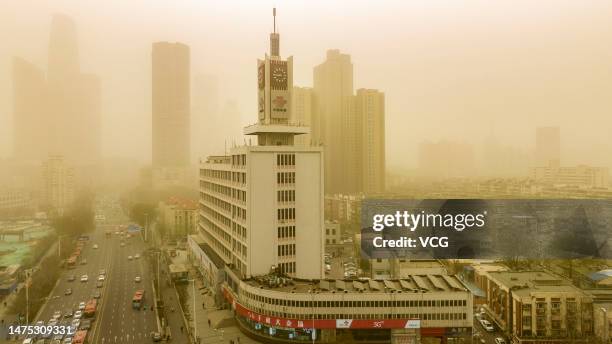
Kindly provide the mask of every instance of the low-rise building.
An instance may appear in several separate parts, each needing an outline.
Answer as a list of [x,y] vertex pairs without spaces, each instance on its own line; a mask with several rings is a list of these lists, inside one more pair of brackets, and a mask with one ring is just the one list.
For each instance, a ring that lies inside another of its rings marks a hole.
[[590,295],[566,281],[554,275],[541,271],[513,272],[506,271],[502,272],[489,272],[486,288],[487,305],[486,310],[497,325],[511,338],[513,343],[545,344],[554,343],[592,343],[593,337],[593,300]]
[[235,313],[238,324],[246,331],[263,338],[287,341],[309,341],[314,338],[318,343],[350,342],[355,343],[375,342],[400,343],[468,343],[472,335],[473,312],[472,294],[456,277],[445,275],[410,275],[403,279],[369,280],[296,280],[273,275],[259,276],[246,280],[240,278],[239,274],[226,268],[227,280],[223,287],[224,297]]
[[160,202],[158,209],[159,209],[159,218],[164,228],[167,235],[172,238],[185,237],[189,234],[195,233],[197,224],[197,212],[198,208],[196,200],[184,199],[177,197],[171,197],[165,201]]

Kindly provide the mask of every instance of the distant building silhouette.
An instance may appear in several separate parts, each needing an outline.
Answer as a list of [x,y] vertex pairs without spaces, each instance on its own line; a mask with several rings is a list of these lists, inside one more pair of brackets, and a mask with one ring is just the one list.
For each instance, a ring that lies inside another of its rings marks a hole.
[[187,45],[181,43],[155,42],[152,47],[152,161],[154,167],[181,167],[189,165],[190,159],[190,50]]
[[473,149],[471,145],[466,143],[447,141],[443,140],[435,143],[431,142],[422,142],[419,148],[419,173],[424,177],[435,179],[440,179],[464,177],[473,177],[475,170]]
[[14,58],[12,68],[13,90],[13,101],[14,129],[13,133],[14,141],[14,156],[22,160],[29,161],[41,161],[47,154],[45,143],[49,143],[49,131],[50,119],[47,113],[46,103],[47,101],[47,92],[45,76],[44,72],[32,64],[20,58]]
[[97,76],[82,74],[79,67],[78,46],[76,28],[71,18],[64,15],[55,15],[52,20],[50,34],[47,72],[46,76],[34,66],[18,57],[13,60],[13,77],[14,93],[15,139],[14,154],[17,159],[28,161],[40,161],[50,154],[58,154],[64,156],[66,160],[85,164],[98,161],[100,151],[100,84]]
[[75,180],[74,169],[68,166],[62,156],[50,156],[43,164],[43,170],[44,196],[45,204],[49,207],[52,212],[62,215],[73,203],[75,196]]
[[386,187],[385,130],[385,98],[383,93],[373,89],[358,89],[354,98],[353,117],[355,121],[355,148],[354,159],[357,173],[358,191],[368,194],[384,192]]
[[[307,126],[312,126],[313,104],[313,89],[309,87],[293,87],[292,116],[292,122]],[[311,145],[311,134],[305,134],[295,137],[295,145]]]
[[548,166],[559,167],[561,163],[560,134],[560,127],[538,127],[536,130],[536,166],[541,167]]
[[360,89],[355,96],[353,89],[353,67],[349,54],[343,54],[338,50],[328,50],[326,60],[314,68],[314,85],[312,93],[312,114],[310,122],[312,130],[310,140],[315,144],[323,144],[325,152],[325,194],[381,193],[385,188],[385,169],[384,94],[376,90]]

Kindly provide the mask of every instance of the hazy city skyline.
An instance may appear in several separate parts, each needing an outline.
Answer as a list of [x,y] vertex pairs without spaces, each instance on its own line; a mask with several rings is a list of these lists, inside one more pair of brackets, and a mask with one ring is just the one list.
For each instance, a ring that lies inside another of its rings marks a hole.
[[[351,56],[354,67],[354,88],[375,88],[385,93],[387,164],[392,167],[414,168],[417,164],[418,148],[421,141],[446,139],[466,142],[478,146],[492,133],[502,144],[533,152],[536,126],[560,126],[562,160],[570,165],[581,163],[610,166],[612,145],[609,95],[612,91],[612,80],[607,76],[612,68],[612,46],[603,43],[612,41],[612,29],[607,25],[612,5],[598,2],[584,3],[552,1],[529,3],[476,1],[469,4],[389,1],[375,5],[365,2],[296,2],[275,3],[279,10],[279,29],[284,38],[280,54],[295,57],[295,86],[312,87],[313,68],[324,61],[327,49],[337,49]],[[4,33],[4,48],[0,54],[0,158],[9,157],[13,150],[13,122],[11,72],[12,57],[19,56],[45,71],[52,15],[61,12],[73,18],[76,24],[81,71],[98,75],[101,85],[101,144],[103,157],[128,157],[142,163],[150,163],[151,111],[150,46],[155,41],[179,41],[190,46],[192,53],[191,81],[199,74],[213,75],[218,81],[219,104],[234,101],[243,126],[257,119],[256,76],[252,72],[261,51],[268,51],[267,43],[257,38],[266,36],[272,25],[269,14],[272,3],[241,1],[226,3],[187,1],[179,4],[163,1],[107,2],[102,9],[93,3],[10,1],[0,5],[0,27]]]

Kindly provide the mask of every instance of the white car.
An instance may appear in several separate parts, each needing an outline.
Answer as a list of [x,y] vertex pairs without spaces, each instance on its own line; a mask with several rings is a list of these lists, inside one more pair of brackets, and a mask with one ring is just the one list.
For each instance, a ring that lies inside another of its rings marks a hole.
[[128,256],[128,260],[132,260],[134,258],[131,256],[132,255]]
[[93,249],[98,249],[98,245],[96,244],[94,244],[93,247]]
[[64,339],[63,344],[72,344],[72,337],[67,337],[65,338]]
[[88,280],[88,276],[86,275],[82,275],[80,279],[81,282],[87,282]]
[[55,311],[52,317],[57,320],[57,319],[61,318],[61,311]]
[[139,282],[141,282],[141,277],[140,276],[136,276],[134,281],[138,283]]
[[85,309],[86,305],[85,302],[80,302],[79,305],[79,310],[81,310],[81,311]]
[[495,338],[495,343],[498,344],[506,344],[505,340],[503,338],[499,337]]
[[138,255],[137,253],[134,257],[134,259],[139,259],[140,257],[139,253]]
[[104,281],[105,280],[105,276],[103,275],[99,275],[98,277],[98,281]]
[[[80,325],[80,320],[79,320],[82,316],[82,311],[79,310],[74,313],[74,320],[72,322],[74,326],[75,321],[78,321]],[[76,327],[78,328],[78,324]]]

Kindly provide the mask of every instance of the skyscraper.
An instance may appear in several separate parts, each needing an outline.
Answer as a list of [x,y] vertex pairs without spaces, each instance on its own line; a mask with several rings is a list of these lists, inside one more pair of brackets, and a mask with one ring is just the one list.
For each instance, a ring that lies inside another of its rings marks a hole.
[[12,67],[13,89],[14,141],[14,156],[23,161],[41,161],[47,154],[46,148],[49,141],[48,116],[45,115],[46,111],[47,93],[45,76],[43,71],[32,64],[20,58],[14,58]]
[[324,143],[325,151],[325,187],[326,193],[351,193],[357,191],[357,184],[355,179],[346,175],[354,157],[344,151],[346,143],[350,141],[349,134],[352,130],[348,127],[354,123],[351,119],[351,105],[353,93],[353,67],[350,55],[341,53],[337,50],[328,50],[326,60],[315,68],[313,77],[314,83],[313,91],[314,101],[314,108],[312,124],[312,141]]
[[200,166],[200,202],[201,206],[199,227],[203,238],[203,253],[209,261],[226,263],[241,278],[265,275],[272,271],[289,276],[307,279],[315,279],[324,277],[323,251],[324,201],[322,148],[306,145],[295,145],[295,136],[309,134],[309,128],[292,123],[293,79],[292,57],[283,60],[280,55],[280,35],[275,31],[270,36],[270,54],[257,62],[258,84],[258,122],[244,128],[244,134],[257,136],[257,145],[233,146],[228,155],[211,156]]
[[[311,126],[312,124],[313,101],[312,96],[312,88],[308,87],[296,87],[293,88],[293,97],[291,113],[292,113],[292,122],[306,126]],[[311,134],[306,134],[304,135],[300,135],[295,138],[296,145],[311,145]]]
[[224,136],[219,132],[219,128],[223,126],[223,118],[220,116],[218,79],[212,75],[197,74],[194,78],[193,82],[192,103],[192,126],[191,130],[192,140],[192,157],[199,158],[221,150],[216,148],[222,148]]
[[189,165],[190,157],[190,51],[187,45],[181,43],[155,42],[152,48],[152,161],[154,167],[183,167]]
[[555,126],[551,127],[538,127],[536,130],[536,166],[541,167],[551,166],[552,167],[559,167],[561,162],[560,135],[560,128]]
[[71,18],[64,15],[56,15],[52,19],[49,44],[47,75],[29,63],[17,58],[13,63],[15,134],[15,157],[22,160],[40,160],[50,154],[63,156],[68,161],[88,164],[96,161],[99,157],[100,145],[99,123],[101,114],[100,101],[100,81],[93,75],[80,73],[76,27]]
[[354,117],[356,121],[355,159],[357,163],[359,189],[366,194],[385,192],[386,168],[385,161],[385,100],[383,93],[372,89],[358,89],[355,97],[354,108]]

